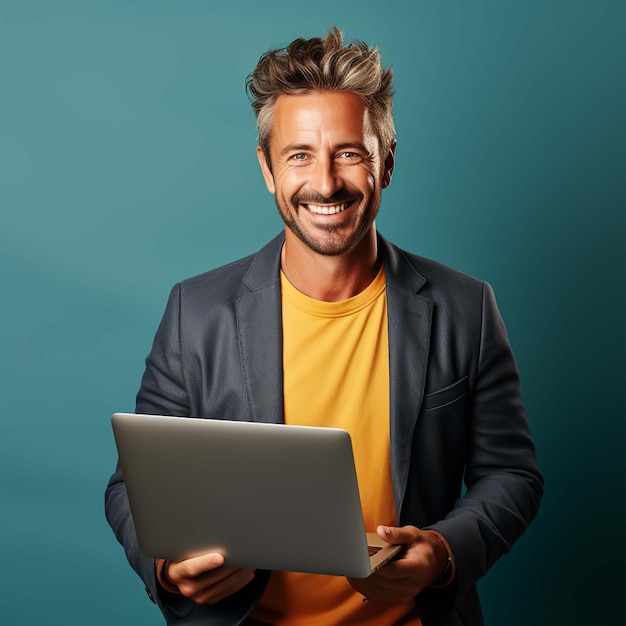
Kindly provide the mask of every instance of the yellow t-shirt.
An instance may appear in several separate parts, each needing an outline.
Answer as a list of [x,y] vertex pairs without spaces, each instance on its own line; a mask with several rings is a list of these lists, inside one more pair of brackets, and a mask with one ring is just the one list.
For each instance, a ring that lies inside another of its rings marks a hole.
[[[375,532],[377,524],[396,525],[391,479],[389,431],[389,374],[387,313],[384,271],[382,267],[373,282],[360,294],[341,302],[323,302],[308,297],[295,289],[281,272],[283,339],[284,422],[291,424],[344,428],[351,435],[366,532]],[[389,606],[368,602],[342,577],[286,572],[273,572],[267,589],[251,617],[267,624],[297,626],[352,624],[366,625],[420,624],[419,619],[404,621],[414,604]]]

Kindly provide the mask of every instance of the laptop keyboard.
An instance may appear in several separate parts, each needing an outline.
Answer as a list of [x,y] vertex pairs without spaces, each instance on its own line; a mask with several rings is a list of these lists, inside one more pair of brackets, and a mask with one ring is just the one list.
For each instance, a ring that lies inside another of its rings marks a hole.
[[374,555],[382,549],[380,546],[368,546],[368,552],[370,557]]

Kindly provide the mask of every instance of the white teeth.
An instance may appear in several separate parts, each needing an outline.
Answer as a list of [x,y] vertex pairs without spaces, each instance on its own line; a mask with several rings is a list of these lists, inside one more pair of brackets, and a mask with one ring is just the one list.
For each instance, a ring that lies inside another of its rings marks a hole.
[[349,203],[341,203],[341,204],[330,206],[322,206],[310,204],[306,205],[309,211],[315,214],[331,215],[339,213],[345,210]]

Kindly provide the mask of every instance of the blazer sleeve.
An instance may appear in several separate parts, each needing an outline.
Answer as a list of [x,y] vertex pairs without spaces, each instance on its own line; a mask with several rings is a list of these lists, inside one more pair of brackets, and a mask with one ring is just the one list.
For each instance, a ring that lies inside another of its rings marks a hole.
[[[117,469],[110,479],[105,494],[105,515],[118,540],[124,548],[129,563],[143,581],[150,599],[158,605],[168,624],[184,624],[190,626],[205,624],[236,624],[250,609],[260,596],[266,583],[267,573],[259,573],[249,585],[224,601],[211,606],[200,606],[182,596],[172,594],[161,588],[156,579],[154,559],[144,556],[140,550],[131,513],[123,476],[118,462]],[[181,286],[177,284],[171,292],[164,315],[157,331],[151,351],[146,360],[146,367],[136,401],[136,412],[157,415],[190,416],[188,385],[185,380],[182,362],[180,332]]]
[[190,416],[188,396],[188,387],[183,374],[180,325],[181,321],[182,286],[178,283],[171,291],[165,311],[155,337],[151,351],[146,360],[146,366],[136,400],[136,413],[160,415]]
[[428,527],[441,533],[447,540],[452,550],[457,568],[454,584],[447,589],[435,590],[439,594],[451,594],[447,605],[452,606],[470,590],[500,556],[508,552],[536,515],[543,492],[543,479],[538,469],[534,447],[521,397],[519,376],[503,321],[497,308],[493,291],[487,283],[483,288],[479,349],[470,401],[468,456],[466,461],[465,480],[467,490],[444,519]]

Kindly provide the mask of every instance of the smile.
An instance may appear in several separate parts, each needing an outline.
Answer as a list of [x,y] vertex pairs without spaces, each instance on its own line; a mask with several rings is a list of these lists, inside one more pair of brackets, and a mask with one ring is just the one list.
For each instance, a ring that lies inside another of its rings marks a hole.
[[347,209],[351,203],[347,202],[329,206],[325,205],[304,204],[305,208],[311,212],[318,215],[332,215],[340,213]]

